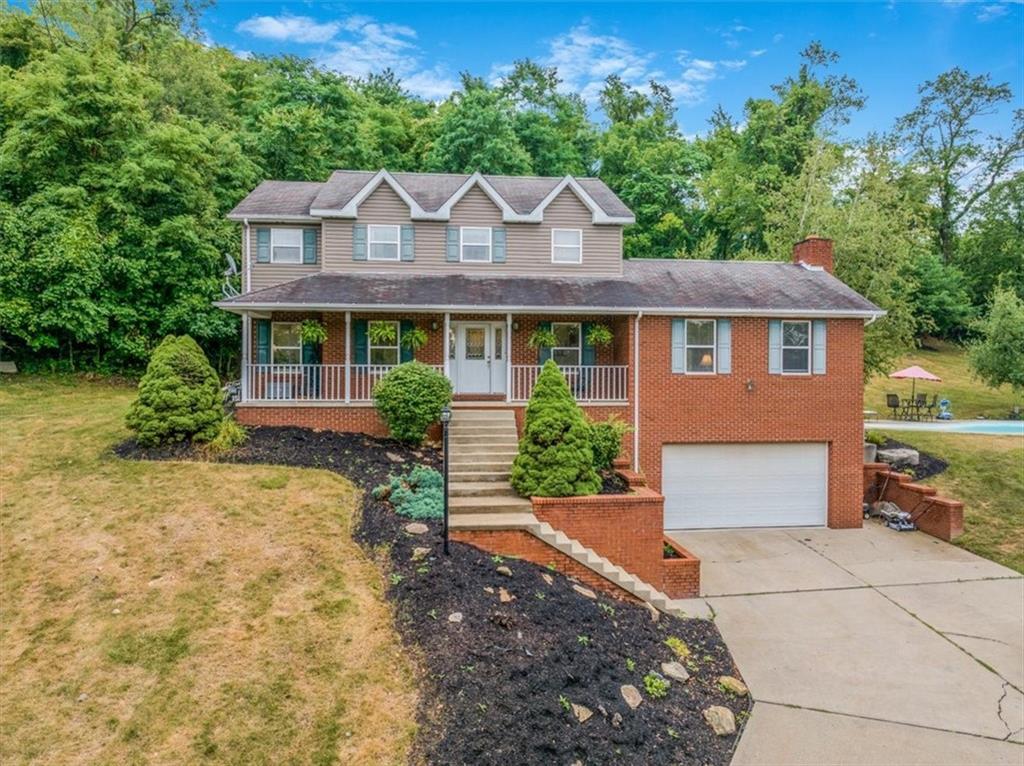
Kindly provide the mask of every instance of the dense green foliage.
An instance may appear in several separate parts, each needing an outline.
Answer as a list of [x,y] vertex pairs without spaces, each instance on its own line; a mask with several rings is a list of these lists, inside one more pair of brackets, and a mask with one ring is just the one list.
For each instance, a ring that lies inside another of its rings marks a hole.
[[209,442],[218,436],[224,419],[223,398],[218,377],[198,344],[189,336],[167,336],[155,350],[138,387],[138,396],[131,406],[126,417],[126,423],[141,445],[150,446],[186,440]]
[[130,371],[141,367],[163,335],[188,333],[206,349],[219,372],[231,372],[237,363],[238,319],[210,305],[220,295],[226,254],[238,256],[240,231],[223,215],[262,179],[322,180],[335,168],[507,173],[599,175],[633,209],[638,222],[623,235],[626,257],[752,258],[789,259],[793,242],[812,232],[836,239],[836,274],[890,313],[867,330],[865,372],[881,371],[922,332],[963,339],[988,308],[997,283],[1024,293],[1024,174],[1019,170],[1024,134],[1019,116],[1008,135],[985,136],[980,129],[988,115],[1013,103],[1010,87],[954,68],[921,85],[920,102],[886,134],[855,143],[841,139],[840,130],[867,97],[840,69],[839,56],[813,43],[803,52],[790,76],[748,101],[738,116],[719,110],[698,139],[681,134],[670,89],[656,82],[641,90],[611,75],[599,95],[600,113],[590,114],[581,95],[563,92],[556,70],[521,60],[496,84],[466,73],[457,91],[438,104],[412,97],[390,71],[353,80],[289,56],[247,58],[198,42],[197,6],[191,2],[55,0],[0,9],[0,281],[0,343],[26,367],[51,366]]
[[387,425],[392,436],[401,441],[417,444],[422,442],[430,425],[437,422],[443,408],[452,400],[452,383],[441,373],[429,366],[419,362],[414,361],[399,365],[387,373],[375,386],[373,392],[375,406]]
[[594,466],[594,455],[591,443],[591,427],[573,397],[563,375],[554,360],[548,360],[539,375],[525,412],[523,434],[510,476],[511,485],[523,496],[565,497],[597,493],[602,485]]
[[232,417],[224,417],[221,422],[216,434],[207,445],[208,450],[216,455],[226,453],[244,444],[248,438],[247,430]]
[[981,324],[981,340],[970,348],[968,359],[972,371],[987,384],[993,387],[1008,383],[1016,392],[1024,392],[1024,302],[1011,288],[996,288],[990,315]]
[[612,415],[604,421],[593,421],[589,422],[591,447],[593,454],[595,468],[599,471],[611,468],[614,460],[618,457],[621,452],[623,437],[632,430],[631,426],[616,415]]
[[406,476],[392,476],[389,483],[376,487],[373,493],[377,499],[388,499],[398,514],[417,520],[433,518],[440,518],[443,514],[443,476],[437,471],[424,465],[416,465]]

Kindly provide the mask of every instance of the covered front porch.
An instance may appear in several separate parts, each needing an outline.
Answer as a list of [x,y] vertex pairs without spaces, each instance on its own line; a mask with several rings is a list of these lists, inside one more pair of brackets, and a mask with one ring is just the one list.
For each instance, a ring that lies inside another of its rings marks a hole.
[[[343,312],[250,312],[243,315],[242,404],[284,404],[288,403],[361,404],[371,402],[374,385],[396,365],[415,359],[436,368],[452,381],[456,399],[521,404],[529,399],[544,362],[550,357],[558,363],[577,401],[583,404],[622,404],[631,401],[632,316],[552,315],[372,312],[347,311]],[[308,324],[318,325],[323,331],[319,340],[309,340]]]

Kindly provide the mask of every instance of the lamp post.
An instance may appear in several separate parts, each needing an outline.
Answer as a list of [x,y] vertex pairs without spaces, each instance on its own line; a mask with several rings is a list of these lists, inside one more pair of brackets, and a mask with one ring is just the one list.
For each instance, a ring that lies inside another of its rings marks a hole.
[[440,414],[440,420],[443,431],[443,551],[445,555],[449,555],[449,426],[452,414],[451,408],[445,405]]

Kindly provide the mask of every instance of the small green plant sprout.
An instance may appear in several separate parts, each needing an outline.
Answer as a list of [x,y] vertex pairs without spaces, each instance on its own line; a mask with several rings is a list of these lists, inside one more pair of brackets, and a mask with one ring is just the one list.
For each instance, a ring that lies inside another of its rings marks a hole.
[[372,321],[368,323],[367,330],[368,339],[376,345],[392,345],[397,341],[398,337],[397,323],[389,321]]
[[430,569],[429,565],[423,564],[416,568],[416,572],[419,574],[425,574],[429,573]]
[[492,562],[496,564],[500,564],[504,563],[505,559],[500,555],[496,554],[491,557]]
[[606,325],[599,323],[594,323],[588,330],[585,338],[587,345],[594,346],[610,346],[613,340],[613,335],[611,330]]
[[556,571],[557,569],[555,562],[549,562],[546,567],[549,571]]
[[748,710],[742,710],[737,713],[735,717],[739,723],[743,723],[749,718],[750,714]]
[[402,582],[404,578],[401,574],[397,573],[390,574],[389,579],[392,585],[397,585]]
[[436,620],[438,615],[437,610],[436,608],[431,608],[427,613],[428,616],[432,619]]
[[561,707],[567,712],[571,712],[572,709],[570,700],[564,695],[559,695],[558,701]]
[[664,641],[666,646],[668,646],[679,659],[684,660],[690,656],[690,650],[686,643],[677,637],[671,636]]
[[544,593],[540,591],[536,591],[535,593],[535,597],[539,600],[545,600],[546,597]]
[[554,332],[549,328],[537,328],[530,335],[527,342],[530,348],[551,348],[557,345],[558,341]]
[[478,709],[482,712],[486,712],[488,707],[486,703],[480,702],[478,702],[477,705]]
[[300,326],[300,336],[303,343],[314,345],[320,345],[327,341],[328,335],[325,325],[320,321],[312,319],[307,319],[302,322]]
[[426,331],[419,327],[415,327],[405,331],[401,337],[401,345],[415,353],[426,345],[428,341],[428,335]]
[[631,658],[626,658],[625,663],[628,672],[634,672],[636,668],[636,662]]
[[590,644],[590,640],[589,636],[581,634],[577,636],[577,642],[583,646],[587,646]]
[[656,673],[651,672],[644,676],[643,683],[645,689],[648,695],[653,699],[660,699],[666,697],[670,686],[670,682]]
[[670,738],[679,739],[680,737],[679,733],[671,727],[667,727],[667,734]]
[[600,609],[610,617],[614,617],[615,613],[615,608],[610,605],[603,603],[599,603],[598,605]]

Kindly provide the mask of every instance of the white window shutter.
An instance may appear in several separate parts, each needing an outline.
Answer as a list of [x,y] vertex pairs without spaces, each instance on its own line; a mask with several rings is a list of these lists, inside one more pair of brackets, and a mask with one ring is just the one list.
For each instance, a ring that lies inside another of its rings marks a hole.
[[731,320],[727,319],[721,319],[717,321],[717,371],[721,374],[731,374]]
[[812,372],[815,374],[826,374],[826,349],[827,343],[826,338],[827,328],[827,324],[826,320],[815,320],[812,324]]
[[769,374],[782,374],[782,337],[781,320],[769,320]]
[[673,319],[671,329],[671,369],[673,373],[685,373],[685,368],[684,347],[685,325],[685,319]]

